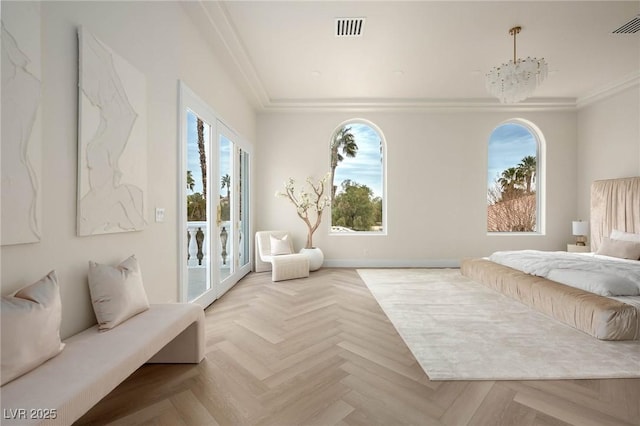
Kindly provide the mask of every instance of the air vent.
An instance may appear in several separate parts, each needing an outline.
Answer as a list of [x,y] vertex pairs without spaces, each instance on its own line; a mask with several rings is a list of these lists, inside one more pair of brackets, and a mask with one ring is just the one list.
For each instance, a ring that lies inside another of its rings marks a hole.
[[617,34],[631,34],[640,31],[640,15],[637,15],[628,22],[623,25],[619,28],[613,31],[612,33]]
[[360,37],[362,34],[365,18],[336,18],[336,37]]

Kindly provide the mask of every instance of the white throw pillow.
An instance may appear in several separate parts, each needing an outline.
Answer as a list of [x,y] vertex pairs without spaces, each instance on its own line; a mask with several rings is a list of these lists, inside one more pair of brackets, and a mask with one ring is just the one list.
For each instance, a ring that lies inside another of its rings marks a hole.
[[613,240],[618,240],[635,242],[640,243],[640,234],[632,233],[613,229],[611,233],[609,238]]
[[278,238],[270,234],[270,251],[272,256],[292,254],[292,253],[288,238],[288,235],[284,235],[282,238]]
[[2,296],[0,309],[1,315],[1,386],[32,370],[51,358],[59,354],[65,346],[60,340],[61,308],[61,302],[59,288],[55,271],[51,272],[35,283],[20,290],[13,296]]
[[623,240],[617,240],[604,237],[601,245],[596,254],[603,255],[625,259],[636,260],[640,260],[640,242],[635,242]]
[[640,295],[640,288],[632,281],[626,278],[612,274],[590,271],[566,269],[554,269],[549,272],[546,278],[564,284],[603,296],[635,296]]
[[107,330],[115,327],[130,318],[148,309],[149,305],[145,291],[139,266],[135,256],[131,256],[117,266],[103,265],[90,261],[88,279],[92,303],[100,330]]

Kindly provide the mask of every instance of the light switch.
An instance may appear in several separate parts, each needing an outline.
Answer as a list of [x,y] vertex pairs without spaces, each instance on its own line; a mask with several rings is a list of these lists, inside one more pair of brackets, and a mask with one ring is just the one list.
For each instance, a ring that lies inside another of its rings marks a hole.
[[155,211],[155,221],[158,222],[164,222],[165,210],[164,208],[156,208]]

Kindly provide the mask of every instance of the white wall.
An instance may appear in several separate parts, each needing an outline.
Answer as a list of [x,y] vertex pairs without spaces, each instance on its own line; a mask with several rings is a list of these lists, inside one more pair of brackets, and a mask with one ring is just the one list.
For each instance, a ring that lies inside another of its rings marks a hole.
[[[42,110],[43,114],[44,153],[43,179],[44,207],[43,237],[41,243],[2,247],[2,295],[9,294],[22,286],[35,281],[52,269],[57,269],[63,305],[62,336],[66,337],[95,323],[86,281],[87,262],[116,263],[135,253],[141,264],[146,291],[151,302],[177,301],[178,295],[177,226],[178,79],[183,80],[229,124],[248,140],[255,140],[255,113],[190,22],[179,3],[173,2],[42,2],[43,84]],[[148,103],[148,226],[145,231],[76,238],[77,109],[78,89],[78,53],[77,28],[80,24],[146,75]],[[152,214],[155,207],[165,207],[165,223],[154,223]]]
[[629,89],[583,108],[578,111],[578,135],[577,158],[578,206],[577,211],[578,217],[585,220],[589,220],[590,200],[590,185],[595,180],[636,176],[640,176],[640,85],[637,84]]
[[[329,218],[327,210],[321,227],[314,236],[314,244],[322,248],[329,265],[375,265],[402,266],[436,264],[454,264],[463,257],[487,255],[496,250],[530,248],[554,250],[566,249],[566,243],[571,240],[570,223],[574,217],[576,201],[576,112],[551,111],[512,114],[493,112],[461,112],[285,113],[266,113],[258,116],[257,173],[260,178],[255,187],[257,208],[256,230],[284,228],[293,231],[297,248],[304,243],[306,229],[287,200],[274,198],[274,193],[289,176],[302,180],[309,175],[320,176],[329,169],[328,147],[331,135],[340,122],[354,118],[367,119],[379,126],[387,141],[387,178],[388,236],[328,236]],[[503,121],[517,117],[530,120],[540,128],[547,142],[546,193],[547,197],[546,236],[487,236],[486,228],[487,141],[493,129]]]

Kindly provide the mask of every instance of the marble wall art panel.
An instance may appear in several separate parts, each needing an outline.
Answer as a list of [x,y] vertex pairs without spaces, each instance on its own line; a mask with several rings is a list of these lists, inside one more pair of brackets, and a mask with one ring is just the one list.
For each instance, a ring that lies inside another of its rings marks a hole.
[[0,241],[2,245],[7,245],[40,242],[42,233],[42,132],[41,93],[42,89],[41,48],[41,22],[39,2],[2,2],[1,35],[1,123],[1,219]]
[[84,28],[80,28],[78,33],[79,39],[79,108],[78,205],[77,231],[79,236],[142,230],[146,224],[147,159],[146,86],[145,76]]

